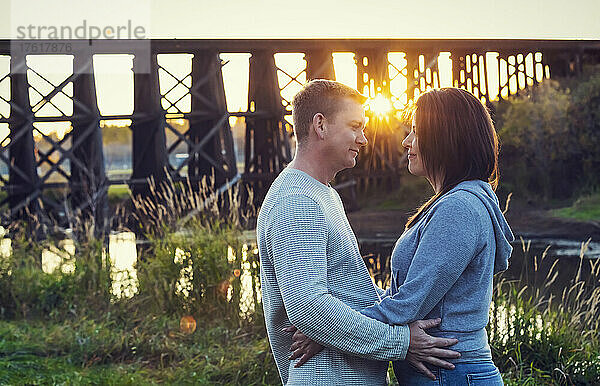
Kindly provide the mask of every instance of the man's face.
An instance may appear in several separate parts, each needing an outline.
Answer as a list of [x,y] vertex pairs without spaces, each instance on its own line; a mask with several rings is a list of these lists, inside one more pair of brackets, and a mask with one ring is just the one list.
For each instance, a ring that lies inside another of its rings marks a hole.
[[368,142],[364,132],[366,119],[364,108],[359,102],[347,98],[340,102],[338,111],[330,117],[326,117],[326,122],[325,122],[327,133],[326,139],[325,158],[332,168],[338,171],[355,166],[357,157],[361,147],[365,146]]

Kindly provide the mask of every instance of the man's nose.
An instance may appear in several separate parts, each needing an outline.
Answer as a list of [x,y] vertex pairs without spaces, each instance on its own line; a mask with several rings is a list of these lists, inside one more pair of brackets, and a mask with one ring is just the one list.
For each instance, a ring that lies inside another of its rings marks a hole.
[[366,146],[368,144],[368,140],[364,132],[360,132],[362,133],[357,137],[356,142],[362,146]]

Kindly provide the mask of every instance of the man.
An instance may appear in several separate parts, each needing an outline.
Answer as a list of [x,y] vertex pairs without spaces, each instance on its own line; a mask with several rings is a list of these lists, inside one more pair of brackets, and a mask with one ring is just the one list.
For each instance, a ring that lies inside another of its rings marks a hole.
[[[338,171],[355,166],[360,148],[366,145],[364,103],[366,99],[354,89],[333,81],[313,79],[293,98],[293,120],[297,143],[295,158],[272,183],[258,216],[257,235],[260,256],[264,312],[269,339],[283,384],[288,385],[310,384],[381,385],[386,383],[388,361],[407,358],[415,366],[428,373],[423,361],[448,368],[453,365],[438,358],[456,358],[458,353],[438,348],[456,344],[456,340],[430,337],[422,329],[434,327],[439,321],[417,321],[408,326],[391,326],[367,317],[357,312],[379,300],[380,291],[374,284],[361,257],[355,236],[349,224],[338,193],[328,185]],[[300,367],[289,358],[292,341],[290,326],[294,326],[311,339],[326,347]]]

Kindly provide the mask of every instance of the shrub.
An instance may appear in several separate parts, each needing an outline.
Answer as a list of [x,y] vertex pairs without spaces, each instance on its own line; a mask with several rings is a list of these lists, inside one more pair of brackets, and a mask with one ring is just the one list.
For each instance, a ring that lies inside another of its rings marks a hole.
[[[16,234],[11,241],[11,256],[3,256],[0,266],[0,316],[4,318],[23,317],[52,317],[69,314],[77,314],[78,309],[105,310],[111,299],[110,290],[111,286],[110,269],[102,242],[93,238],[74,243],[75,255],[71,255],[66,249],[60,247],[63,241],[54,237],[43,240],[36,240],[32,237],[16,230]],[[52,272],[47,273],[42,270],[41,257],[44,252],[53,253],[63,259]]]
[[[134,198],[138,219],[144,226],[145,243],[138,254],[136,279],[128,271],[118,272],[112,267],[105,240],[95,238],[92,227],[87,227],[79,221],[72,221],[74,228],[67,239],[75,250],[68,252],[63,245],[65,240],[58,236],[37,240],[26,231],[24,224],[14,224],[12,232],[12,254],[0,260],[0,316],[4,318],[56,317],[60,318],[108,312],[123,314],[140,309],[149,314],[190,315],[207,320],[225,320],[236,326],[249,315],[241,301],[242,289],[242,277],[251,287],[250,301],[257,298],[258,279],[257,262],[241,240],[240,211],[235,190],[221,195],[214,194],[206,181],[194,188],[190,184],[170,184],[154,190],[150,197]],[[41,255],[50,251],[63,260],[53,273],[42,272]]]
[[496,114],[495,119],[501,146],[501,182],[503,190],[525,197],[540,197],[547,200],[554,198],[567,198],[580,191],[589,192],[600,184],[600,176],[597,172],[600,168],[600,66],[588,68],[583,75],[575,79],[547,80],[534,87],[524,91],[522,96],[495,103]]
[[558,82],[549,80],[528,91],[524,96],[512,98],[502,118],[502,126],[497,129],[501,145],[501,162],[502,178],[508,190],[525,197],[532,192],[537,192],[547,199],[556,195],[568,195],[572,192],[564,191],[570,187],[569,180],[580,174],[571,169],[576,165],[575,160],[579,151],[577,140],[571,135],[567,113],[570,102],[569,94],[559,88]]
[[589,75],[586,74],[587,79],[575,85],[571,94],[571,102],[568,112],[570,124],[580,146],[580,151],[583,173],[585,177],[585,184],[592,187],[600,185],[600,176],[598,172],[600,169],[600,66],[596,66],[588,70]]
[[[251,257],[243,247],[241,222],[245,219],[238,198],[238,188],[234,187],[223,194],[216,194],[213,179],[204,178],[197,187],[188,182],[176,184],[171,181],[165,184],[151,185],[151,194],[146,197],[134,197],[133,202],[136,209],[136,216],[141,223],[146,225],[144,235],[148,244],[137,264],[141,299],[147,309],[157,313],[163,312],[179,314],[188,314],[205,319],[220,319],[237,326],[241,320],[241,286],[242,268],[248,271]],[[246,272],[253,284],[258,281],[256,272]],[[256,291],[254,284],[252,290]]]
[[209,227],[198,221],[193,220],[188,223],[183,231],[165,230],[158,234],[148,236],[151,245],[152,255],[138,262],[137,266],[140,285],[140,294],[148,306],[147,310],[156,313],[190,314],[204,318],[217,318],[232,321],[238,321],[240,312],[240,292],[241,288],[240,275],[242,255],[241,233],[239,229],[226,224],[217,223]]

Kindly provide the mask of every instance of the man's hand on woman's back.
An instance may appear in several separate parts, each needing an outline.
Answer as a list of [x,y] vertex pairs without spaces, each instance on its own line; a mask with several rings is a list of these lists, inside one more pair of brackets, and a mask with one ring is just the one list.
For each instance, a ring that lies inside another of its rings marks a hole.
[[323,346],[316,342],[312,340],[305,335],[294,326],[292,326],[284,329],[285,332],[294,333],[292,337],[293,343],[290,348],[291,353],[290,360],[300,358],[300,360],[296,363],[294,367],[298,368],[308,361],[311,358],[322,350]]
[[[430,319],[428,320],[419,320],[409,324],[410,334],[410,342],[407,354],[405,360],[422,373],[435,381],[435,376],[425,365],[425,363],[450,370],[454,368],[453,364],[443,359],[455,359],[460,357],[460,353],[445,348],[459,343],[457,339],[437,338],[426,333],[425,330],[433,328],[437,326],[441,323],[441,319]],[[300,367],[315,355],[323,349],[323,346],[313,341],[295,327],[293,326],[284,329],[284,332],[293,333],[292,339],[293,343],[290,348],[291,353],[290,360],[301,358],[295,366]]]
[[427,320],[419,320],[409,324],[410,334],[410,342],[407,354],[405,360],[417,370],[433,380],[435,380],[434,374],[425,366],[425,362],[435,366],[451,370],[454,369],[454,365],[440,358],[455,359],[460,358],[460,353],[443,348],[458,344],[458,339],[439,338],[431,336],[424,331],[437,326],[441,323],[441,319],[431,319]]

